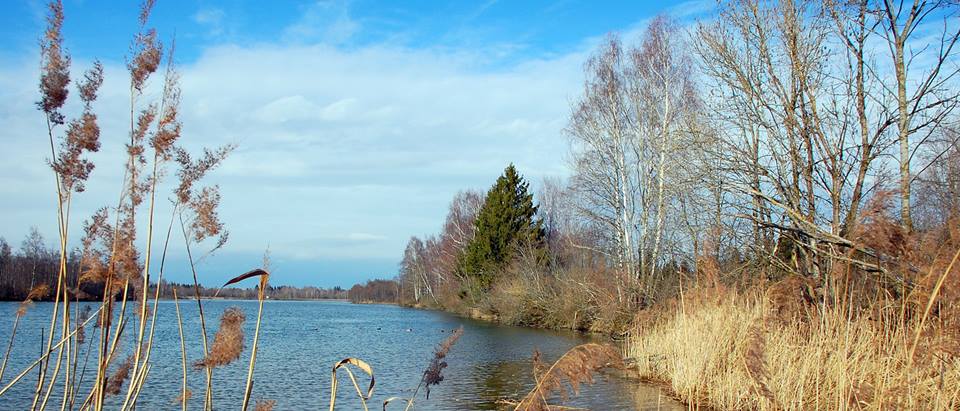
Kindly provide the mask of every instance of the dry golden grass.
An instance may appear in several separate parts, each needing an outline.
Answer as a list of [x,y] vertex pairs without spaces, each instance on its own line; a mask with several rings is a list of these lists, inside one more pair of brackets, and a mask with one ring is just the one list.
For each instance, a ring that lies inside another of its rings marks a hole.
[[919,319],[902,322],[897,307],[881,310],[879,315],[852,317],[848,311],[829,307],[821,314],[814,313],[804,320],[772,321],[770,316],[778,306],[762,293],[756,292],[744,295],[726,294],[687,304],[658,323],[638,328],[630,338],[627,351],[636,361],[641,377],[667,383],[679,399],[691,404],[726,409],[956,409],[960,406],[960,358],[951,348],[958,331],[939,325],[926,325],[912,365],[909,360],[911,345]]

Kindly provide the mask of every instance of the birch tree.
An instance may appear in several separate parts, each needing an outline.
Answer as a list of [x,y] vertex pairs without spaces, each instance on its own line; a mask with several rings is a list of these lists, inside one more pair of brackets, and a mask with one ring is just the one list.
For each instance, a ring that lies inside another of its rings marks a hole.
[[663,259],[664,241],[670,228],[666,220],[680,185],[676,161],[689,141],[690,126],[698,106],[690,69],[691,63],[678,28],[664,17],[657,17],[648,26],[639,46],[624,50],[619,38],[612,36],[587,63],[583,96],[574,107],[568,132],[573,141],[575,174],[572,183],[582,199],[578,210],[611,232],[613,262],[618,269],[617,290],[619,299],[625,298],[625,290],[630,289],[635,296],[648,297]]

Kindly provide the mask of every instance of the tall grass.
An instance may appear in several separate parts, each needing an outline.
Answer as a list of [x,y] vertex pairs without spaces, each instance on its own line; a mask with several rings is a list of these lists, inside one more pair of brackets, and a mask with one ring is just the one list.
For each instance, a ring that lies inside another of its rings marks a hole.
[[877,306],[873,315],[854,315],[850,307],[830,306],[820,309],[812,305],[802,316],[785,319],[777,316],[769,294],[757,291],[738,293],[707,290],[692,298],[688,292],[684,308],[678,307],[653,325],[641,325],[629,339],[627,354],[635,360],[640,377],[666,383],[678,398],[690,404],[726,409],[953,409],[960,407],[960,361],[957,329],[945,322],[932,326],[915,317],[904,318],[897,302],[889,300]]

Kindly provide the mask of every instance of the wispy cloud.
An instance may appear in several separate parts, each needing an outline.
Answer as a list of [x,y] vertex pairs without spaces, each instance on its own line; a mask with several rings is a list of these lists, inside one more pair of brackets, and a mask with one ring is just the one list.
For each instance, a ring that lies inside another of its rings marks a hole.
[[208,30],[208,36],[215,37],[220,36],[224,34],[224,17],[225,13],[223,9],[217,8],[203,8],[195,13],[192,17],[193,21],[207,28]]
[[349,1],[316,1],[304,9],[301,19],[289,26],[284,31],[283,37],[286,42],[307,43],[321,42],[328,44],[342,44],[348,42],[361,28],[361,24],[352,18],[349,11]]

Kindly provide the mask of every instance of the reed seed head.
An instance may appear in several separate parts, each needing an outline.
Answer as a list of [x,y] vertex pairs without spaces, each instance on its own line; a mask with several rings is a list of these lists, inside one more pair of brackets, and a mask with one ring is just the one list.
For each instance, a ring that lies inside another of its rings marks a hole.
[[104,392],[109,395],[116,395],[120,393],[122,386],[129,376],[132,367],[133,355],[129,355],[119,367],[115,370],[114,374],[109,377]]
[[40,83],[41,99],[37,104],[38,108],[46,114],[50,123],[55,125],[63,124],[63,117],[59,110],[64,104],[68,95],[70,57],[64,51],[62,47],[63,38],[62,33],[62,28],[64,16],[62,2],[59,0],[48,3],[47,27],[43,36],[40,41],[41,55],[41,76]]
[[256,400],[255,411],[272,411],[276,404],[276,400]]
[[212,368],[229,364],[239,358],[244,348],[243,333],[242,325],[245,320],[245,316],[241,309],[235,307],[231,307],[226,309],[221,317],[219,330],[215,334],[214,341],[208,355],[203,359],[194,363],[194,367],[199,368]]
[[441,343],[436,350],[430,364],[424,373],[423,380],[426,391],[426,398],[429,399],[430,389],[430,385],[437,385],[445,379],[442,373],[443,369],[447,367],[448,363],[444,359],[454,345],[463,334],[463,327],[461,326],[452,332],[450,336]]

